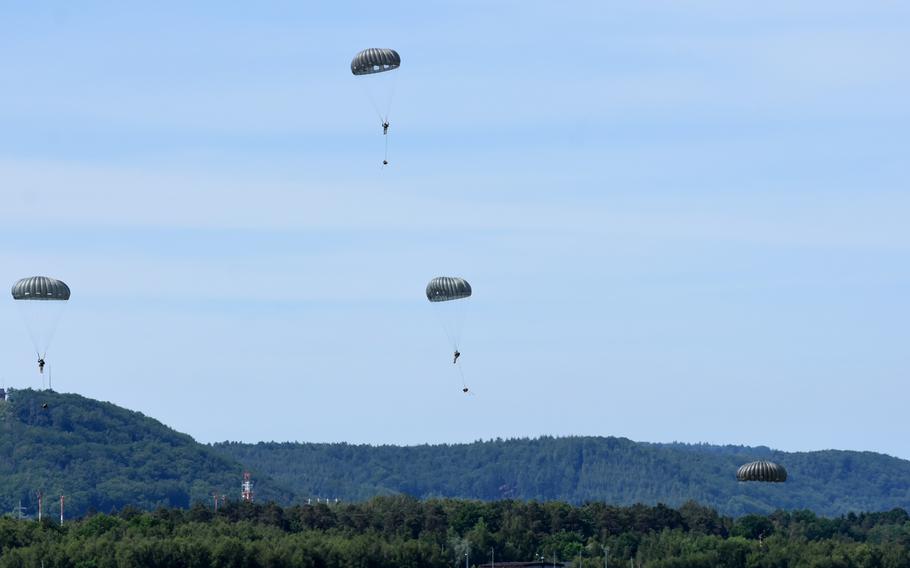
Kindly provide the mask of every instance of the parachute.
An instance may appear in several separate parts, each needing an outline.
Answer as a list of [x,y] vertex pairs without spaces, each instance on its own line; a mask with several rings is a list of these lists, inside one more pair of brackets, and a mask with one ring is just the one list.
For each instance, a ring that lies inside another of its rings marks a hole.
[[466,299],[472,297],[472,287],[463,277],[434,277],[426,286],[426,297],[433,306],[448,339],[454,354],[453,362],[462,380],[464,393],[469,393],[464,378],[464,373],[459,358],[461,354],[459,348],[467,305]]
[[395,50],[383,48],[368,48],[356,54],[351,63],[351,70],[354,75],[366,75],[390,71],[400,67],[401,60],[399,55]]
[[64,307],[69,299],[71,294],[70,289],[63,281],[43,276],[34,276],[19,280],[13,286],[11,292],[13,298],[19,307],[24,319],[38,358],[43,360],[52,339]]
[[400,55],[394,49],[382,48],[369,48],[361,51],[355,55],[351,62],[351,71],[365,91],[382,125],[385,144],[385,153],[382,166],[388,165],[388,140],[389,116],[395,89],[395,79],[398,73],[389,73],[400,67],[401,61]]
[[784,467],[772,462],[765,460],[759,460],[742,465],[737,471],[736,476],[738,481],[745,482],[749,481],[770,482],[785,482],[787,478],[787,472]]
[[470,284],[462,278],[456,277],[435,277],[428,284],[426,290],[427,299],[431,302],[440,302],[456,300],[471,297],[472,291]]
[[12,288],[11,292],[14,300],[38,300],[51,301],[55,300],[64,301],[69,300],[71,292],[68,286],[62,281],[47,277],[41,276],[35,276],[19,280]]

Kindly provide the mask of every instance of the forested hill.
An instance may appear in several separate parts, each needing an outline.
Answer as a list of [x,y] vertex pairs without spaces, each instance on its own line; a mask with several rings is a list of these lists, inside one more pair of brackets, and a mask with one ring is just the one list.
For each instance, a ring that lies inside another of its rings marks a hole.
[[[76,395],[49,391],[15,390],[6,401],[0,401],[0,512],[8,513],[21,503],[27,516],[36,513],[36,492],[40,490],[46,495],[45,514],[58,514],[58,497],[64,494],[66,514],[77,516],[92,510],[106,513],[130,505],[144,509],[161,506],[186,507],[196,500],[210,500],[214,491],[235,499],[239,497],[243,468],[235,460],[140,413]],[[276,487],[267,477],[259,475],[256,489],[263,499],[289,495],[287,491]]]
[[[887,510],[898,507],[910,510],[910,462],[871,452],[829,451],[786,453],[758,447],[636,443],[627,439],[608,437],[545,438],[501,440],[454,445],[428,445],[409,447],[303,443],[215,444],[215,449],[251,468],[267,474],[296,492],[298,500],[305,497],[356,500],[372,496],[402,493],[417,497],[450,497],[493,500],[506,498],[573,502],[602,501],[619,505],[639,503],[678,506],[691,499],[730,515],[786,509],[810,509],[821,515],[834,516],[851,511]],[[763,458],[775,461],[787,467],[791,478],[784,484],[737,483],[734,472],[741,463]]]
[[[45,513],[55,513],[58,496],[66,495],[66,512],[75,517],[93,510],[105,513],[125,508],[187,507],[197,501],[211,502],[212,492],[238,499],[242,470],[253,471],[257,502],[300,503],[312,497],[358,501],[377,495],[405,494],[417,497],[453,497],[486,500],[507,499],[572,502],[600,501],[615,505],[664,503],[676,507],[692,499],[728,515],[806,508],[830,517],[847,512],[910,509],[910,462],[874,453],[835,451],[784,453],[767,449],[724,446],[637,443],[623,438],[580,437],[500,440],[468,444],[409,447],[282,443],[204,445],[140,413],[76,395],[20,389],[0,404],[0,513],[11,512],[21,502],[27,515],[35,515],[37,490],[46,496]],[[791,478],[784,484],[738,484],[733,476],[740,463],[767,457],[786,466]]]

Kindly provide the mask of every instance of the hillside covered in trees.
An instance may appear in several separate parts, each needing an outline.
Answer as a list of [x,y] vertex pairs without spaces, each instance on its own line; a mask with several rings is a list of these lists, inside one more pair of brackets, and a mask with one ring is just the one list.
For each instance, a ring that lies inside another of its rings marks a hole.
[[[42,491],[53,504],[64,494],[67,514],[80,515],[92,510],[105,512],[131,505],[145,509],[160,507],[188,507],[196,500],[211,500],[212,491],[236,497],[239,493],[242,466],[230,458],[140,413],[76,395],[49,391],[15,390],[0,406],[0,511],[9,512],[21,504],[29,516],[37,510],[37,491]],[[258,489],[264,499],[274,498],[279,492],[271,481],[261,475]],[[44,510],[53,510],[49,503]]]
[[0,568],[97,566],[194,567],[226,566],[263,567],[303,567],[442,568],[487,565],[494,556],[498,563],[543,558],[572,563],[573,568],[600,568],[609,553],[609,565],[649,568],[719,567],[723,568],[832,567],[910,568],[910,517],[904,510],[843,516],[835,519],[820,518],[808,511],[775,513],[769,516],[749,515],[734,519],[690,502],[676,510],[663,506],[614,507],[594,502],[577,508],[558,502],[543,503],[506,500],[488,503],[451,500],[420,501],[400,496],[375,499],[357,504],[280,506],[230,502],[216,512],[200,503],[190,509],[163,509],[144,513],[130,507],[114,515],[100,514],[66,524],[0,518]]
[[[910,508],[910,462],[871,452],[828,451],[789,453],[760,448],[724,446],[640,443],[621,438],[587,437],[547,438],[502,440],[451,445],[425,445],[411,447],[297,443],[216,444],[215,449],[253,469],[268,475],[292,489],[298,497],[318,497],[360,500],[373,496],[402,493],[420,498],[446,497],[491,500],[508,498],[576,503],[601,501],[613,504],[662,503],[678,506],[690,499],[715,508],[723,514],[767,513],[779,509],[807,509],[832,517],[852,511],[879,511],[897,507]],[[764,457],[785,465],[791,476],[784,484],[738,484],[734,474],[740,464]]]
[[[620,505],[664,503],[676,507],[692,499],[732,517],[754,512],[808,509],[820,515],[836,516],[850,512],[910,509],[910,462],[878,454],[836,451],[786,453],[760,448],[638,443],[619,438],[549,438],[479,442],[470,444],[404,447],[285,443],[203,445],[142,414],[80,396],[44,391],[20,390],[0,405],[0,512],[11,512],[21,503],[27,516],[36,514],[38,490],[46,496],[45,513],[52,513],[59,495],[65,495],[67,515],[73,517],[93,511],[106,513],[131,506],[147,511],[159,507],[189,507],[196,502],[211,503],[213,492],[234,499],[239,495],[242,470],[252,471],[257,502],[274,501],[281,505],[301,504],[315,498],[360,502],[375,496],[404,494],[418,498],[462,498],[488,501],[511,500],[561,501],[578,505],[589,501]],[[790,478],[785,484],[744,484],[734,481],[737,465],[758,458],[770,458],[788,467]]]

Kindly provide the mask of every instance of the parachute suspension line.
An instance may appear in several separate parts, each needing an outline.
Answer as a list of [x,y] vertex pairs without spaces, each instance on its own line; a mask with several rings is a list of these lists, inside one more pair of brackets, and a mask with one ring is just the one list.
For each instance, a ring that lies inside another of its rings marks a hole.
[[451,344],[454,350],[459,350],[459,345],[463,330],[469,302],[463,301],[450,302],[449,311],[454,312],[451,314],[445,314],[441,316],[441,321]]
[[388,111],[385,116],[384,116],[376,102],[375,98],[367,85],[362,81],[358,81],[366,96],[370,102],[374,110],[381,123],[386,122],[388,117]]
[[65,311],[69,302],[64,302],[62,306],[58,309],[56,314],[53,320],[52,327],[49,334],[48,334],[44,350],[41,357],[43,360],[46,356],[46,353],[50,346],[50,344],[53,339],[55,335],[64,311]]
[[[370,79],[360,82],[364,83],[364,87],[377,115],[383,123],[388,122],[395,97],[397,82],[397,73],[392,73],[389,75],[385,75],[375,78],[373,90],[366,84]],[[385,95],[384,100],[381,95]]]
[[48,350],[53,340],[63,314],[69,302],[63,301],[26,301],[16,301],[20,313],[38,358],[45,359]]
[[41,348],[43,344],[42,339],[36,329],[30,318],[32,312],[31,308],[22,303],[18,302],[15,304],[17,304],[21,318],[25,323],[28,334],[37,355],[40,357],[41,353]]
[[467,386],[464,374],[463,369],[460,365],[456,365],[457,368],[460,376],[463,389],[467,392]]
[[458,300],[454,302],[445,302],[440,305],[434,306],[434,312],[438,321],[444,332],[453,350],[459,350],[461,337],[468,307],[468,302]]
[[382,167],[388,166],[388,146],[389,146],[387,129],[384,125],[389,124],[389,119],[391,99],[386,106],[386,112],[383,113],[373,93],[365,81],[358,81],[361,87],[369,101],[380,122],[380,124],[383,128],[384,142],[384,153]]
[[454,335],[457,343],[458,338],[462,336],[463,329],[470,303],[469,301],[460,301],[458,303],[456,315]]
[[458,350],[458,345],[457,336],[452,328],[446,323],[446,315],[437,309],[433,309],[435,316],[440,326],[445,334],[449,344],[451,345],[454,350]]
[[[391,110],[391,108],[395,93],[395,88],[397,81],[397,73],[392,73],[391,86],[389,92],[389,96],[385,106],[386,110],[385,116],[382,118],[383,125],[389,124],[389,117]],[[385,143],[383,165],[388,165],[389,151],[389,141],[387,129],[388,128],[384,127],[385,131],[384,132]]]
[[369,80],[358,81],[366,97],[369,101],[381,124],[389,121],[392,103],[394,98],[395,85],[396,76],[386,82],[392,81],[389,89],[389,97],[384,101],[378,101],[379,96],[368,84]]
[[388,90],[388,97],[386,101],[385,110],[386,108],[385,122],[388,122],[388,120],[394,100],[396,91],[397,81],[397,73],[393,73],[390,80],[391,84]]
[[[381,123],[388,122],[391,113],[391,109],[395,98],[397,82],[397,74],[392,73],[391,77],[387,76],[382,76],[358,81]],[[383,100],[382,94],[386,95]]]

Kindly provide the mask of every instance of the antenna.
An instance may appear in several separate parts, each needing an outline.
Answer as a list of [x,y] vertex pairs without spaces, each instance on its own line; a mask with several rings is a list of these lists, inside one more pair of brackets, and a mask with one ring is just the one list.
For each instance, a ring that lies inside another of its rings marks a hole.
[[38,508],[37,517],[39,524],[42,518],[43,506],[43,497],[42,493],[39,489],[37,492]]
[[242,501],[253,502],[253,492],[252,485],[251,476],[250,472],[246,471],[243,474],[242,492],[241,497]]
[[63,525],[64,519],[64,499],[65,499],[64,495],[60,495],[60,524]]

